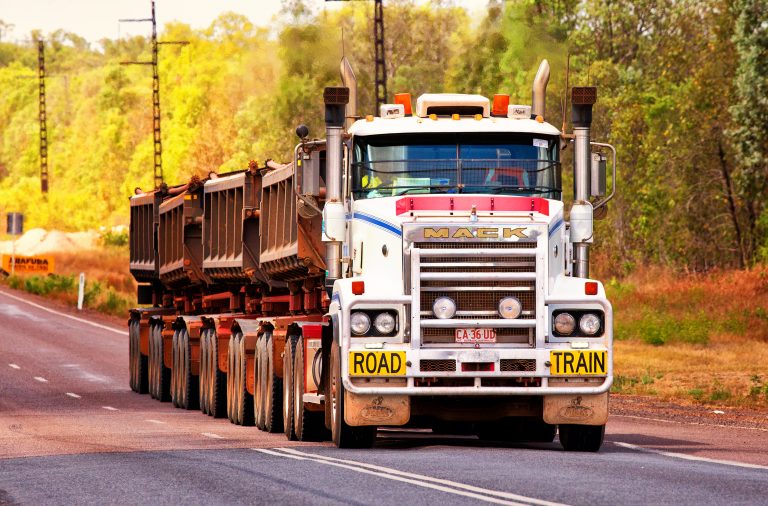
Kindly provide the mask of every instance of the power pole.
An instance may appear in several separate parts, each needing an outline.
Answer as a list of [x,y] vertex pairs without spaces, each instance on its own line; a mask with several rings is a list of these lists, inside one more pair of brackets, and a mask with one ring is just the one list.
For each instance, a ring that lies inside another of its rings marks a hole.
[[39,125],[40,147],[40,167],[41,189],[42,193],[48,194],[48,158],[47,149],[48,145],[46,109],[45,70],[44,41],[38,39],[38,69],[39,91]]
[[155,9],[155,1],[151,0],[151,18],[137,19],[120,19],[119,22],[151,22],[152,26],[151,43],[152,56],[151,61],[129,61],[121,62],[122,65],[128,65],[132,64],[143,65],[151,65],[153,81],[152,94],[153,128],[154,158],[154,184],[156,189],[163,184],[162,155],[161,117],[160,100],[160,83],[158,67],[158,50],[160,44],[168,44],[185,45],[190,43],[187,41],[165,41],[159,42],[157,39],[157,29]]
[[[385,38],[384,33],[384,15],[383,0],[375,0],[374,7],[374,33],[375,63],[375,88],[376,110],[379,111],[381,105],[387,102],[387,84],[386,59],[384,42]],[[340,0],[325,0],[328,1],[342,1]]]

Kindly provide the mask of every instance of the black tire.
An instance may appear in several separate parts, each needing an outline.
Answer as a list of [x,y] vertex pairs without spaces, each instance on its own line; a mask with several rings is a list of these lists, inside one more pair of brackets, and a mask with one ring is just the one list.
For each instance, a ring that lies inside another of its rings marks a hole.
[[582,425],[573,425],[561,424],[559,427],[560,441],[563,447],[566,451],[589,452],[596,452],[600,450],[604,439],[605,429],[605,425],[594,426]]
[[171,401],[174,407],[180,407],[180,390],[179,386],[181,369],[180,365],[181,359],[180,355],[181,351],[179,344],[179,338],[180,332],[177,328],[174,332],[172,339],[172,362],[170,388],[171,397]]
[[156,381],[155,366],[156,355],[155,346],[155,334],[154,325],[150,322],[148,341],[148,386],[150,397],[154,399],[156,398],[156,389],[155,385]]
[[234,385],[236,378],[234,336],[231,334],[228,345],[228,365],[227,388],[227,416],[231,423],[236,423],[235,406],[235,390]]
[[311,411],[306,408],[303,401],[303,396],[305,392],[305,364],[304,341],[303,337],[300,337],[295,345],[293,373],[293,392],[292,396],[293,400],[293,404],[292,408],[294,423],[294,431],[298,440],[303,441],[322,441],[328,437],[328,431],[325,426],[325,413],[322,411]]
[[283,418],[283,431],[286,437],[289,441],[293,441],[297,440],[294,424],[294,399],[293,392],[294,388],[293,379],[293,370],[294,352],[298,336],[288,336],[283,355]]
[[265,347],[266,369],[266,392],[264,408],[265,410],[265,430],[270,433],[283,432],[282,401],[282,379],[277,376],[274,360],[274,340],[271,334],[266,335]]
[[340,350],[337,344],[333,344],[331,352],[331,379],[330,383],[332,420],[332,439],[337,448],[371,448],[376,440],[376,427],[365,426],[361,427],[351,427],[344,420],[344,387],[341,378],[341,369]]
[[245,349],[245,340],[243,334],[238,332],[236,339],[238,366],[237,382],[235,386],[237,390],[237,419],[239,424],[245,426],[254,426],[254,407],[253,396],[247,391],[247,357]]
[[137,356],[138,346],[138,337],[136,334],[136,319],[130,318],[128,324],[129,346],[129,384],[132,391],[138,392],[138,360]]
[[135,336],[136,370],[138,393],[140,394],[144,394],[148,393],[148,356],[141,354],[141,326],[139,320],[135,320]]
[[199,352],[200,362],[199,366],[198,389],[198,405],[201,412],[208,415],[208,403],[207,399],[208,395],[208,384],[207,380],[208,374],[208,344],[207,342],[209,333],[209,329],[203,329],[200,335]]
[[155,323],[150,328],[150,354],[149,358],[151,374],[150,383],[150,390],[152,397],[162,402],[166,402],[170,401],[170,388],[171,370],[164,365],[164,344],[162,334],[163,325],[160,323]]
[[183,374],[181,380],[181,389],[182,409],[195,410],[199,408],[199,376],[195,376],[192,371],[192,345],[190,336],[187,330],[183,329],[180,334],[180,342],[183,353],[182,368]]
[[265,347],[266,335],[260,335],[257,339],[254,361],[254,378],[255,382],[254,411],[255,425],[261,430],[266,430],[266,415],[265,408],[266,386],[266,368]]
[[219,370],[218,362],[219,346],[218,336],[215,329],[211,329],[209,336],[209,350],[208,354],[209,358],[208,376],[208,414],[216,418],[223,418],[226,416],[227,402],[227,375]]

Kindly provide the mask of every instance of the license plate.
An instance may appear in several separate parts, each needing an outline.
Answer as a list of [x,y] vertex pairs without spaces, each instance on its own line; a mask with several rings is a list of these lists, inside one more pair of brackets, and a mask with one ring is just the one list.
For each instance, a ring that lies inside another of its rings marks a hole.
[[478,328],[457,328],[455,331],[455,343],[496,343],[497,341],[496,329]]
[[352,351],[349,354],[349,372],[350,376],[401,376],[406,374],[406,353],[402,351]]
[[550,351],[550,371],[552,375],[563,376],[577,375],[581,376],[586,375],[607,375],[607,352],[599,350],[587,350],[583,351],[571,350],[559,350],[555,351]]

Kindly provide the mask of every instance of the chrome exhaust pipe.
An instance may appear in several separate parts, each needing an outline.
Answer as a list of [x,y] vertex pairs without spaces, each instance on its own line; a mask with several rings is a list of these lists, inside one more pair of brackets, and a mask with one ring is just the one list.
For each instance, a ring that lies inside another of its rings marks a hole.
[[589,246],[593,241],[593,208],[590,201],[591,191],[591,162],[590,131],[592,120],[592,109],[597,97],[597,91],[595,87],[574,87],[572,91],[572,120],[574,127],[574,199],[570,212],[570,222],[571,226],[570,239],[574,246],[574,277],[589,278]]
[[541,63],[534,79],[532,90],[532,115],[545,117],[546,101],[546,90],[550,76],[550,66],[547,60],[545,58]]
[[356,119],[357,115],[357,80],[352,67],[349,61],[346,57],[343,57],[340,64],[340,72],[343,85],[349,89],[349,101],[346,106],[345,119],[345,129],[349,129]]

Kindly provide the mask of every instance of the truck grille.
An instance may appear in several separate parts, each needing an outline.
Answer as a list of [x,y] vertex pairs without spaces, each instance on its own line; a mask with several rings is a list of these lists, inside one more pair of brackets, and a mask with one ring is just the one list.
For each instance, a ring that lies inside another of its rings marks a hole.
[[[457,311],[453,321],[467,320],[467,327],[474,327],[483,321],[488,321],[489,328],[494,328],[490,321],[502,318],[498,312],[499,302],[506,297],[516,297],[522,305],[522,314],[516,319],[531,322],[526,328],[495,328],[497,335],[497,343],[525,345],[533,345],[536,314],[536,242],[414,242],[412,247],[420,250],[418,267],[420,280],[419,305],[421,320],[434,320],[432,309],[435,298],[444,296],[455,300]],[[446,344],[455,343],[455,326],[436,328],[425,325],[422,329],[422,344]],[[434,250],[446,250],[446,255],[440,255]]]

